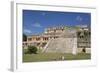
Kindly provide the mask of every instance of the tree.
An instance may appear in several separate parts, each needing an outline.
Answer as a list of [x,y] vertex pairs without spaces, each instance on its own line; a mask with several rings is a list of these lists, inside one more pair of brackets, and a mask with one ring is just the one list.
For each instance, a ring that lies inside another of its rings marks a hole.
[[28,46],[28,53],[30,54],[34,53],[32,54],[37,54],[37,47],[33,46]]
[[86,53],[86,50],[85,45],[82,50],[83,53]]
[[23,32],[23,41],[27,41],[27,37]]

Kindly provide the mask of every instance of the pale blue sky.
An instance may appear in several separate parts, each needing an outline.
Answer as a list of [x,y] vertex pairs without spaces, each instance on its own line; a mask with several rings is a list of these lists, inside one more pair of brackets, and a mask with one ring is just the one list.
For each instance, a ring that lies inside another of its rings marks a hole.
[[72,12],[62,12],[48,11],[43,11],[29,10],[23,10],[23,33],[25,33],[27,35],[34,35],[43,33],[44,29],[48,27],[58,26],[62,25],[67,26],[73,26],[71,27],[78,25],[89,25],[90,27],[91,23],[91,14],[90,13],[86,13]]

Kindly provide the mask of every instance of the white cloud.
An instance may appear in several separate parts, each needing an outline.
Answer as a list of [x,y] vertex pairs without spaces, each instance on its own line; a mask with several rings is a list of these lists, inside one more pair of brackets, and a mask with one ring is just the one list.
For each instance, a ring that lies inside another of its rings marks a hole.
[[42,27],[40,23],[35,23],[34,22],[33,27],[38,27],[38,28]]
[[24,33],[32,33],[31,30],[28,29],[24,29]]
[[45,16],[47,14],[44,12],[42,12],[42,15]]
[[77,15],[76,20],[81,21],[82,21],[82,17],[81,16],[78,16]]

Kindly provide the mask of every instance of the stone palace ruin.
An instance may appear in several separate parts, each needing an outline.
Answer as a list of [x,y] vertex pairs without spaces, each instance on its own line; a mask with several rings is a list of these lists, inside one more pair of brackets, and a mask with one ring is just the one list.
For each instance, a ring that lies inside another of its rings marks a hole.
[[[41,51],[44,53],[69,53],[76,54],[83,51],[83,49],[87,51],[84,52],[89,53],[90,53],[90,29],[87,27],[81,27],[83,26],[79,27],[71,27],[63,26],[60,26],[56,27],[52,27],[46,28],[43,34],[39,35],[35,35],[27,36],[27,41],[24,41],[23,44],[24,49],[28,47],[26,46],[32,45],[37,47],[43,50]],[[83,33],[86,32],[86,34]]]

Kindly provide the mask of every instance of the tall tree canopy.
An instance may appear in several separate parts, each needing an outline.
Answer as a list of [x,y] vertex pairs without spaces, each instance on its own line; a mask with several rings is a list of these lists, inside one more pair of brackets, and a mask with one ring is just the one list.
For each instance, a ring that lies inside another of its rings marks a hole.
[[23,32],[23,41],[27,41],[27,37]]

